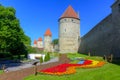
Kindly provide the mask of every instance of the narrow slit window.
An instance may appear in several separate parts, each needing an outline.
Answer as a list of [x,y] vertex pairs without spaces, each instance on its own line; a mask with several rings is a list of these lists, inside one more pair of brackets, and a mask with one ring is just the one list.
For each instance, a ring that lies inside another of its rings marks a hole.
[[72,18],[72,23],[74,21]]
[[63,20],[66,21],[66,19]]
[[120,3],[118,6],[119,11],[120,13]]
[[65,31],[66,33],[66,28]]

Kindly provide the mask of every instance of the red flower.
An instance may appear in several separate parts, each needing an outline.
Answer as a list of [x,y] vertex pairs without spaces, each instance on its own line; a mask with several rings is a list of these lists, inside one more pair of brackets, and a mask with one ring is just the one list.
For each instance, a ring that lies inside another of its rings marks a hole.
[[85,60],[83,64],[69,64],[67,63],[58,65],[47,69],[46,69],[39,71],[46,74],[50,74],[54,75],[52,74],[57,75],[70,74],[75,73],[76,72],[75,68],[88,68],[99,67],[105,64],[104,62],[100,62],[97,64],[93,66],[88,66],[91,65],[93,61],[91,60]]

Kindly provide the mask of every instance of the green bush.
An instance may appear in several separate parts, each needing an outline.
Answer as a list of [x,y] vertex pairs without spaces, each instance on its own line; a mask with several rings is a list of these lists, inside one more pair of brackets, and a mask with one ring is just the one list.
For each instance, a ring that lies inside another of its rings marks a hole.
[[50,60],[50,53],[47,53],[45,56],[45,61],[44,59],[45,62]]
[[43,63],[43,57],[40,57],[40,63]]
[[12,57],[12,54],[7,52],[5,53],[0,53],[0,58],[3,58]]

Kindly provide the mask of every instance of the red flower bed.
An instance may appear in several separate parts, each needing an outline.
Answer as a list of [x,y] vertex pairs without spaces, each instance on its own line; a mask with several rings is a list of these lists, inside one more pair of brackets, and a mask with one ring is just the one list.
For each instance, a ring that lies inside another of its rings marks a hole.
[[69,64],[65,63],[67,64],[62,64],[54,67],[43,70],[39,71],[42,72],[47,72],[50,73],[48,72],[52,73],[61,72],[65,72],[66,71],[68,67],[73,67],[77,66],[88,65],[92,63],[92,61],[90,60],[84,60],[86,61],[82,64]]
[[58,65],[44,70],[39,71],[39,72],[47,74],[58,75],[71,74],[76,72],[75,68],[89,68],[100,67],[104,65],[105,63],[106,62],[102,62],[91,60],[85,60],[83,64],[69,64],[67,63]]

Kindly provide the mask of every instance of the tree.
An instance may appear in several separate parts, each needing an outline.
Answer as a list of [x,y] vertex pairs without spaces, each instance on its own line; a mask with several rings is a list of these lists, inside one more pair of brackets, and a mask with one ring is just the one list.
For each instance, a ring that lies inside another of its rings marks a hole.
[[11,54],[20,56],[20,54],[26,54],[27,52],[27,50],[26,45],[30,45],[30,39],[29,37],[25,35],[23,30],[20,26],[20,22],[19,21],[16,17],[15,12],[16,14],[16,10],[14,8],[10,7],[5,7],[1,5],[0,8],[0,51],[3,52],[10,52]]
[[55,39],[51,42],[55,45],[58,44],[58,39]]

